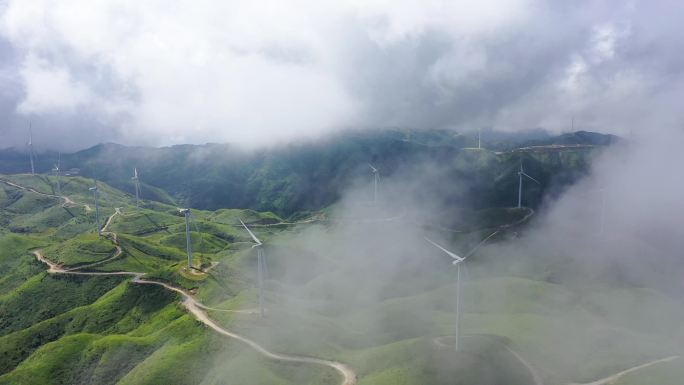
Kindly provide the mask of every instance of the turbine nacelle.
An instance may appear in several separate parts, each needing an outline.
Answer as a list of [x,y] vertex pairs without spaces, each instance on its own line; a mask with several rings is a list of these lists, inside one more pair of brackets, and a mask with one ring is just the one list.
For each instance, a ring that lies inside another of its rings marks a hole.
[[378,173],[378,169],[371,164],[369,162],[368,164],[371,169],[372,173],[376,174]]

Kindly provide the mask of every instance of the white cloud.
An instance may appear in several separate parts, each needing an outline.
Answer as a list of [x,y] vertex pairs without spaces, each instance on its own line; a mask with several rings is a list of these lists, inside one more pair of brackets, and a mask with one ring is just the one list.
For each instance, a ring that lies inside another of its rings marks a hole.
[[[33,113],[67,122],[73,117],[82,125],[92,124],[103,128],[89,139],[156,144],[179,142],[227,141],[254,144],[315,136],[350,126],[463,127],[486,124],[502,130],[541,126],[552,129],[567,128],[571,115],[601,131],[621,132],[623,125],[635,126],[634,112],[653,109],[659,94],[676,94],[681,75],[658,72],[675,68],[681,55],[672,36],[674,12],[636,1],[623,6],[590,0],[570,4],[552,4],[538,0],[424,1],[356,0],[334,1],[292,0],[219,1],[206,0],[144,1],[122,0],[10,0],[0,15],[0,38],[9,43],[17,59],[16,74],[23,82],[14,108],[20,114]],[[678,121],[678,109],[664,111],[670,123]],[[653,14],[661,16],[664,23],[648,23]],[[17,87],[14,83],[2,81],[4,86]]]
[[26,95],[25,99],[16,107],[20,113],[35,114],[58,111],[72,113],[81,105],[91,102],[93,97],[85,85],[75,82],[71,77],[67,69],[53,66],[47,62],[33,56],[29,56],[20,72],[25,87]]

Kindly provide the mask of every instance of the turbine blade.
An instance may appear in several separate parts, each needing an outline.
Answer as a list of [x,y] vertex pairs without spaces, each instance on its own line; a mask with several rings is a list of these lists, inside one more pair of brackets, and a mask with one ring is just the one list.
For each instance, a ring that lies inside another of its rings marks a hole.
[[256,243],[259,245],[263,244],[262,243],[252,232],[247,226],[240,218],[239,220],[240,222],[246,230],[250,235],[255,242]]
[[469,257],[483,245],[491,238],[500,232],[500,230],[497,230],[485,238],[468,253],[463,259],[465,259]]
[[541,183],[534,178],[523,172],[521,174],[525,176],[538,184],[542,185],[541,184]]
[[424,237],[426,241],[427,241],[436,247],[441,250],[454,259],[454,264],[461,262],[465,259],[449,251],[433,241],[426,237]]
[[373,164],[368,163],[369,167],[371,168],[373,173],[377,173],[378,171],[379,170],[372,165]]

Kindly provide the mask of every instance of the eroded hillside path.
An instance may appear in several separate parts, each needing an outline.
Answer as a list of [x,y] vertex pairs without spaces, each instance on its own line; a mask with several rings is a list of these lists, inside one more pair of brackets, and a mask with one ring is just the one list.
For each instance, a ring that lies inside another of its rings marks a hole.
[[[520,353],[516,351],[506,344],[502,344],[505,350],[511,354],[521,365],[523,365],[530,375],[534,385],[544,385],[541,375],[537,371],[532,364],[523,357]],[[437,346],[440,349],[454,349],[454,341],[449,342],[444,341],[448,339],[453,339],[453,335],[450,336],[440,336],[433,339],[433,344]],[[486,338],[488,336],[480,335],[466,335],[461,338],[470,337],[475,337],[477,336]],[[568,385],[574,385],[573,383]],[[581,383],[576,385],[582,385]]]
[[[233,310],[217,309],[204,305],[185,290],[157,280],[143,279],[145,273],[128,271],[103,272],[91,271],[79,271],[83,269],[106,263],[120,256],[123,251],[118,242],[117,234],[107,230],[115,215],[122,215],[120,208],[116,208],[114,213],[107,220],[102,229],[102,233],[109,236],[116,247],[116,251],[113,256],[107,259],[90,264],[66,269],[45,257],[40,250],[31,251],[40,262],[48,265],[48,274],[59,274],[89,276],[133,276],[132,283],[150,285],[157,285],[181,295],[181,304],[199,321],[218,333],[241,342],[247,345],[266,358],[276,361],[319,365],[333,369],[341,375],[342,379],[341,385],[355,385],[357,381],[357,374],[348,366],[340,362],[313,357],[290,355],[272,352],[255,341],[226,329],[209,317],[205,310],[211,310],[252,314],[254,310]],[[42,195],[64,200],[63,206],[69,204],[78,205],[69,198],[64,196],[43,193],[31,188],[24,187],[4,179],[0,179],[4,183],[16,188]]]
[[38,260],[49,266],[48,273],[53,274],[63,274],[93,276],[133,276],[132,283],[140,284],[157,285],[181,295],[181,303],[196,319],[220,334],[237,340],[247,345],[265,357],[277,361],[296,363],[315,364],[331,368],[337,371],[343,378],[342,385],[356,385],[356,373],[348,366],[340,362],[311,357],[281,354],[270,351],[256,342],[248,338],[225,329],[212,319],[208,315],[203,309],[214,309],[204,305],[184,290],[166,283],[160,281],[145,279],[141,278],[146,274],[139,272],[122,271],[112,272],[86,272],[63,269],[58,265],[46,258],[40,251],[32,251]]
[[[61,207],[65,207],[68,205],[72,205],[76,206],[80,205],[76,203],[67,196],[50,194],[41,192],[32,188],[19,185],[5,179],[0,179],[0,181],[10,186],[26,191],[28,191],[44,196],[61,199],[64,201]],[[85,204],[79,206],[82,206],[87,210],[85,211],[90,211],[89,206]]]
[[616,383],[620,378],[626,375],[645,368],[661,363],[673,361],[674,360],[680,358],[680,356],[676,355],[656,360],[643,364],[635,366],[599,380],[593,382],[580,384],[581,383],[571,383],[568,385],[607,385]]

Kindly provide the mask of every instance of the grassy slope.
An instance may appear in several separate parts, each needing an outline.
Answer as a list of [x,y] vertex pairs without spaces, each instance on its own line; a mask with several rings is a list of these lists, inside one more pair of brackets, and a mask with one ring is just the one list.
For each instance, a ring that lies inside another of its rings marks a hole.
[[684,377],[684,358],[680,358],[670,362],[660,363],[626,375],[616,382],[615,385],[643,385],[647,384],[670,385],[676,385],[681,384]]
[[[31,234],[0,233],[0,245],[7,245],[7,252],[0,248],[0,263],[9,273],[0,278],[0,309],[24,314],[22,303],[40,310],[28,317],[10,317],[0,341],[0,354],[4,367],[0,384],[40,383],[48,379],[54,383],[197,383],[199,377],[206,384],[331,384],[339,381],[335,372],[306,365],[285,365],[261,359],[250,350],[210,333],[176,307],[173,297],[161,288],[136,286],[116,279],[61,277],[48,277],[28,253],[29,248],[42,246],[49,257],[70,264],[100,258],[111,243],[96,240],[89,221],[85,210],[75,208],[76,216],[59,225],[55,199],[43,201],[33,194],[5,188],[0,213],[11,221],[22,220],[36,225],[26,228]],[[332,284],[351,274],[360,282],[371,277],[367,272],[337,269],[334,262],[310,249],[287,252],[287,262],[278,257],[279,238],[289,231],[281,228],[254,228],[258,236],[276,246],[270,263],[271,277],[268,305],[274,316],[260,322],[252,316],[210,311],[220,322],[263,343],[276,351],[327,357],[350,363],[362,376],[360,384],[441,384],[456,377],[462,384],[500,383],[492,373],[505,374],[510,384],[525,380],[526,372],[499,346],[475,337],[462,357],[469,365],[451,367],[455,357],[434,345],[433,337],[451,333],[453,322],[453,288],[449,274],[440,272],[430,284],[405,280],[383,290],[394,294],[365,302],[356,293],[342,291]],[[648,359],[677,351],[676,340],[659,334],[657,321],[620,310],[648,302],[651,315],[680,306],[657,293],[634,289],[610,290],[581,290],[523,278],[501,277],[476,277],[465,285],[464,334],[502,335],[538,367],[549,383],[595,379]],[[184,271],[183,221],[174,207],[156,204],[134,212],[131,199],[101,184],[103,213],[113,213],[113,207],[123,207],[124,216],[116,216],[110,228],[118,232],[124,255],[97,269],[141,271],[187,288],[199,288],[198,297],[207,304],[223,308],[255,307],[254,258],[247,235],[236,226],[238,217],[252,223],[272,223],[280,220],[271,214],[244,210],[193,211],[201,236],[194,235],[196,265],[209,261],[221,261],[209,274],[194,275]],[[90,185],[77,177],[63,188],[85,202],[90,197],[79,190]],[[484,212],[481,223],[494,224],[503,215],[520,214]],[[42,216],[55,217],[55,222],[41,229]],[[47,183],[34,180],[34,188],[47,191]],[[639,346],[643,356],[629,355],[632,346]],[[341,296],[358,299],[347,305]]]
[[[63,215],[62,200],[11,188],[3,188],[0,204],[6,223],[25,223],[31,225],[9,226],[9,230],[31,233],[35,236],[0,232],[0,266],[4,268],[0,284],[0,312],[2,321],[0,337],[0,384],[84,383],[103,384],[196,383],[214,363],[209,354],[222,352],[226,348],[225,339],[208,332],[170,302],[175,297],[159,287],[130,285],[120,277],[51,276],[44,273],[44,267],[27,251],[40,246],[49,258],[70,265],[102,259],[114,251],[111,242],[96,237],[92,228],[92,213],[77,207],[70,208],[75,215]],[[184,244],[173,242],[164,247],[159,240],[165,237],[181,235],[184,228],[175,208],[157,204],[143,205],[157,209],[132,212],[132,202],[123,200],[122,195],[100,184],[104,196],[100,202],[103,216],[113,211],[112,206],[124,207],[125,215],[112,223],[112,230],[120,232],[120,241],[126,251],[119,260],[105,266],[104,270],[141,270],[186,287],[196,286],[198,277],[177,275],[178,262],[185,259]],[[252,351],[243,355],[244,345],[228,344],[234,359],[230,367],[240,368],[238,375],[252,383],[249,379],[266,369],[271,373],[263,383],[272,383],[271,379],[280,378],[283,384],[306,383],[334,383],[338,380],[334,372],[270,362],[256,357]],[[213,225],[201,219],[214,213],[196,213],[198,224],[211,238],[197,242],[201,252],[202,242],[206,242],[208,251],[219,251],[236,239],[247,240],[231,221],[243,216],[247,221],[279,221],[274,215],[232,210],[221,216],[225,223]],[[80,178],[65,178],[63,190],[78,202],[94,203],[81,190],[90,184]],[[49,194],[53,191],[46,179],[12,175],[11,180]],[[225,290],[239,292],[211,279],[205,291],[218,298],[226,298]]]

